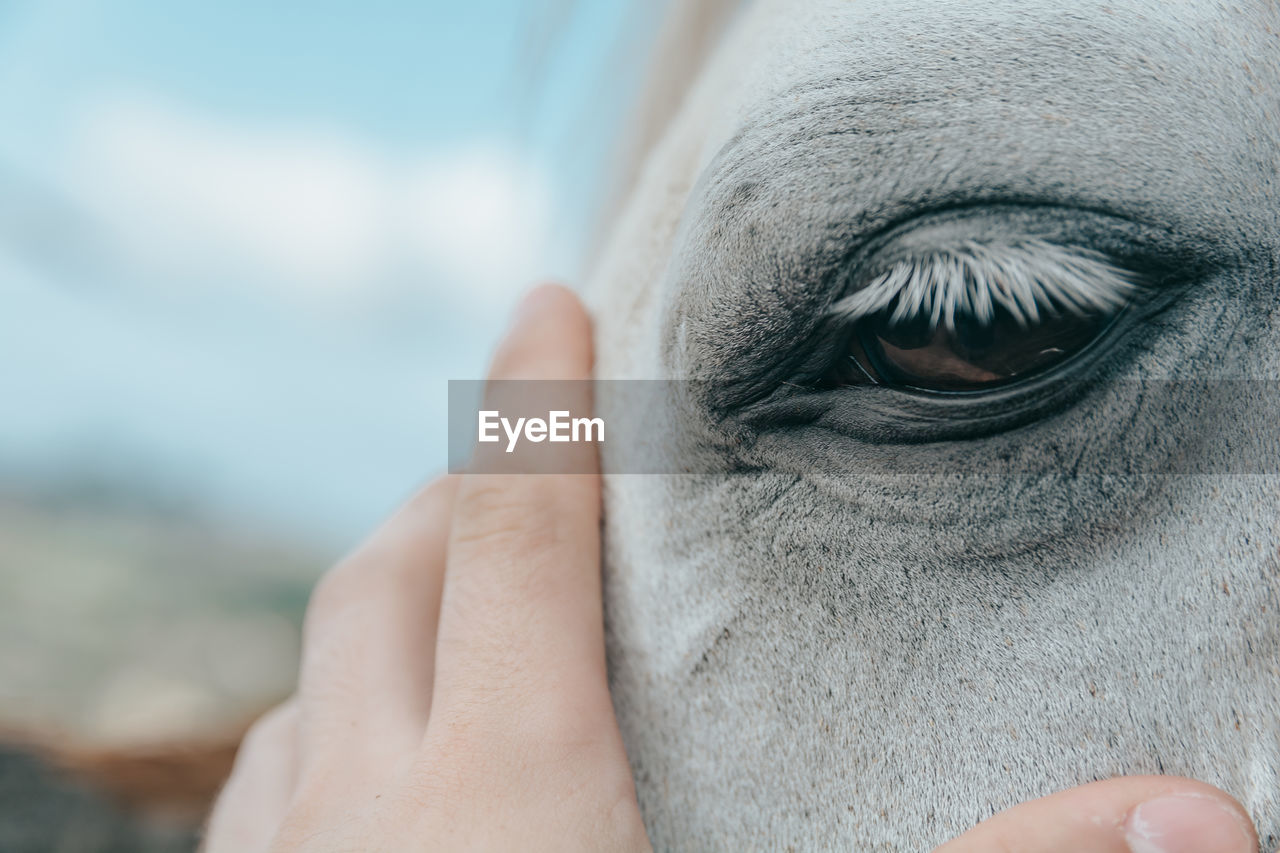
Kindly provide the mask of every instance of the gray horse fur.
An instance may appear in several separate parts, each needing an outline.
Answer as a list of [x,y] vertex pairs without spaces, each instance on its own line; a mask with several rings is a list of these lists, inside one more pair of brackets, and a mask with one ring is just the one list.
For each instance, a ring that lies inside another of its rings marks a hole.
[[[660,414],[671,439],[670,462],[700,475],[627,475],[624,447],[606,452],[605,584],[611,683],[647,827],[659,850],[926,850],[1017,802],[1119,774],[1184,774],[1223,787],[1250,808],[1268,851],[1280,844],[1280,483],[1274,472],[1279,395],[1250,395],[1266,382],[1214,385],[1220,379],[1273,380],[1280,376],[1280,200],[1280,5],[1272,0],[1053,0],[761,0],[744,8],[647,158],[591,277],[600,377],[706,379]],[[919,251],[995,235],[1080,248],[1153,271],[1160,310],[1137,311],[1093,362],[1119,383],[1038,408],[1009,397],[982,413],[967,401],[945,407],[863,388],[813,390],[812,379],[833,355],[828,315],[879,251]]]

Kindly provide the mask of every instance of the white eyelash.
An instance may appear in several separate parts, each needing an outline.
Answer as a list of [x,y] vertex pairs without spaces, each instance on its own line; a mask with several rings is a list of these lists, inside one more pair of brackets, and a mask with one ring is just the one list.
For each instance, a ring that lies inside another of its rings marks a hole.
[[1127,303],[1137,285],[1134,275],[1108,262],[1102,254],[1080,247],[1066,247],[1033,238],[1010,243],[986,244],[968,240],[954,248],[900,261],[861,289],[833,305],[830,313],[848,321],[873,315],[898,301],[889,321],[895,323],[929,315],[931,329],[943,324],[954,332],[956,315],[966,315],[986,324],[994,319],[996,306],[1002,307],[1022,326],[1038,323],[1042,312],[1056,313],[1061,308],[1078,315],[1119,310]]

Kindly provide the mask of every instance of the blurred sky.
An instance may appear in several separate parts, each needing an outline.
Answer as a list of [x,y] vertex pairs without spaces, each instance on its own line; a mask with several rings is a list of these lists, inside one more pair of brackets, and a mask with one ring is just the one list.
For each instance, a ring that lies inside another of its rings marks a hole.
[[0,492],[44,494],[99,488],[120,496],[181,503],[223,522],[344,548],[445,462],[446,381],[481,376],[486,355],[520,290],[544,276],[575,277],[605,158],[660,4],[622,0],[437,0],[146,2],[139,0],[0,0]]

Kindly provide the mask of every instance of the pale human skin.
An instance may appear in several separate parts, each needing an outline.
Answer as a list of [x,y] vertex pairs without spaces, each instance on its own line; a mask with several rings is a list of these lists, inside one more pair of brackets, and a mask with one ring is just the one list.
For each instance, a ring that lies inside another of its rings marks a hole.
[[[251,728],[209,822],[205,853],[382,850],[649,850],[606,679],[600,579],[600,488],[597,475],[511,474],[445,476],[428,486],[320,582],[308,609],[297,693]],[[1258,846],[1241,806],[1217,788],[1178,777],[1130,777],[1094,783],[1012,808],[938,849],[943,853],[991,851],[1133,853],[1244,853]],[[543,287],[528,296],[492,363],[491,379],[586,379],[593,369],[590,322],[574,295],[560,287]]]

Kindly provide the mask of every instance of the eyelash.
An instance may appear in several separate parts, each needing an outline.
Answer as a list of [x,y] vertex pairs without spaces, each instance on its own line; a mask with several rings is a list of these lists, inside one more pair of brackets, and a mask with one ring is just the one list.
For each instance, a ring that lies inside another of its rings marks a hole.
[[1023,328],[1038,323],[1042,313],[1055,314],[1062,309],[1081,316],[1093,313],[1114,313],[1128,305],[1140,287],[1137,275],[1114,265],[1101,253],[1081,247],[1066,247],[1035,238],[1003,243],[964,242],[953,248],[903,260],[832,306],[829,313],[835,319],[850,323],[893,307],[890,323],[903,323],[929,316],[930,329],[943,325],[954,333],[956,316],[968,316],[982,323],[993,322],[997,306],[1005,309]]

